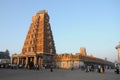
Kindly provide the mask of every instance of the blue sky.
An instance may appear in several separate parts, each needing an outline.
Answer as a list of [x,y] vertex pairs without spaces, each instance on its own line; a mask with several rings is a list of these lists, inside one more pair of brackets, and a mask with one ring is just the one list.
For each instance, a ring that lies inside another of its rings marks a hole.
[[107,59],[113,61],[117,60],[117,52],[115,48],[115,47],[118,43],[120,40],[120,0],[0,0],[0,51],[4,51],[7,49],[9,50],[11,54],[16,53],[20,53],[22,49],[27,32],[31,23],[32,16],[37,12],[44,9],[48,10],[48,11],[50,18],[50,22],[54,38],[57,53],[75,53],[79,52],[80,47],[85,47],[88,55],[93,55],[97,57],[103,58],[107,57]]

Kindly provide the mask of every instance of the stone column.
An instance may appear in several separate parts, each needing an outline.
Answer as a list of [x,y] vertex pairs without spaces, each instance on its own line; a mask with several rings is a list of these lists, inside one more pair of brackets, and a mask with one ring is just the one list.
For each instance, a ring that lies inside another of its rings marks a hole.
[[26,61],[25,66],[27,69],[28,61],[28,57],[26,55]]
[[19,56],[17,59],[17,65],[19,65]]
[[38,59],[40,67],[42,68],[42,60],[39,56],[39,59]]
[[37,58],[38,57],[34,56],[34,65],[37,64]]
[[13,64],[13,60],[14,60],[12,56],[11,61],[10,63]]
[[24,59],[22,57],[22,64],[23,66],[23,61]]
[[19,58],[19,64],[21,64],[21,58]]

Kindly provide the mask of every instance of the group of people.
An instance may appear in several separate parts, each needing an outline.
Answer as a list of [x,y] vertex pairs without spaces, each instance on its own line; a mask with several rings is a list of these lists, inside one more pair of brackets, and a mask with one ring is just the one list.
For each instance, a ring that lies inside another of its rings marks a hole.
[[[39,65],[37,64],[33,65],[35,64],[31,61],[31,63],[30,61],[28,65],[29,69],[39,70]],[[54,66],[52,65],[50,65],[49,68],[52,73],[53,71]],[[46,69],[46,68],[45,67],[45,69]]]
[[86,65],[85,68],[86,73],[87,72],[91,72],[92,71],[93,73],[94,69],[94,65],[88,66],[90,65]]
[[104,73],[105,71],[104,65],[99,65],[96,67],[93,65],[85,65],[85,71],[88,72],[94,72],[96,69],[98,73]]
[[[39,70],[40,66],[38,64],[34,64],[33,61],[30,61],[27,65],[23,64],[22,66],[22,64],[16,65],[18,64],[14,64],[8,65],[11,67],[8,67],[12,69],[23,68],[30,69]],[[81,70],[85,70],[87,72],[91,72],[92,70],[92,72],[96,71],[97,68],[97,72],[100,73],[104,73],[105,71],[105,66],[103,65],[93,66],[95,65],[85,65],[81,67],[80,66]],[[54,71],[52,70],[56,67],[52,64],[49,64],[49,66],[46,65],[42,66],[46,68],[45,69],[49,68],[52,73]],[[119,64],[115,64],[115,73],[118,74],[120,73],[120,65]],[[75,68],[73,67],[70,69],[72,70]]]
[[33,61],[30,61],[26,67],[28,69],[40,70],[39,69],[39,65],[37,64],[34,65]]
[[100,66],[99,64],[98,69],[99,74],[100,73],[104,73],[105,71],[104,66],[102,65]]

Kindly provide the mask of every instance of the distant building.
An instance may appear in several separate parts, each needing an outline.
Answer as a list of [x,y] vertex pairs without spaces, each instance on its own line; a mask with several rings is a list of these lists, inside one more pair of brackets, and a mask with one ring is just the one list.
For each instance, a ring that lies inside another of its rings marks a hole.
[[117,55],[118,59],[118,63],[120,63],[120,41],[119,43],[116,47],[116,48],[118,52],[118,57]]
[[8,50],[7,50],[4,52],[1,51],[0,54],[0,64],[10,63],[10,54]]

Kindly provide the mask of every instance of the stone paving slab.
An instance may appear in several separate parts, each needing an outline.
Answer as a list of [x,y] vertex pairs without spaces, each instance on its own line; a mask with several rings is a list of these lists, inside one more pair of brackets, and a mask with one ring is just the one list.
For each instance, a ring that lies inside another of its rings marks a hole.
[[0,80],[120,80],[120,74],[116,74],[115,75],[114,70],[107,70],[105,73],[91,72],[86,73],[85,71],[77,70],[72,70],[74,71],[68,70],[66,70],[54,69],[53,73],[52,71],[51,73],[49,69],[42,69],[41,71],[41,69],[37,71],[32,70],[18,69],[14,70],[16,69],[0,69]]

